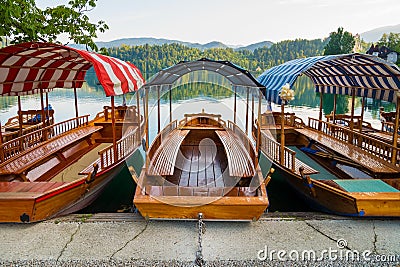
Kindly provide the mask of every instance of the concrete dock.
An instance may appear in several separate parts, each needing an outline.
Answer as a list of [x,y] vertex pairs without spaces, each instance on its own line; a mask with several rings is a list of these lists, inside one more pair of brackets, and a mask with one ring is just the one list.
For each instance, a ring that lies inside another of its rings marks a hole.
[[[316,213],[267,213],[257,222],[205,222],[205,230],[201,235],[201,248],[199,244],[198,221],[147,221],[138,214],[132,213],[115,213],[117,214],[72,215],[34,224],[0,224],[0,266],[195,266],[201,262],[206,266],[400,266],[400,219],[359,219],[340,217]],[[200,261],[202,254],[204,262]]]

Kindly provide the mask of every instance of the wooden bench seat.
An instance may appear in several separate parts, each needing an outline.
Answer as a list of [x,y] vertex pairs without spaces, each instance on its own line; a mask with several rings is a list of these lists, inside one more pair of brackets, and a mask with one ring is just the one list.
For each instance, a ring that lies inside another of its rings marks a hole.
[[167,137],[156,151],[153,157],[150,162],[148,170],[148,175],[158,175],[162,176],[167,175],[173,175],[177,156],[181,143],[190,131],[191,130],[183,130],[175,129]]
[[46,192],[63,185],[66,183],[64,182],[0,182],[0,191],[1,193],[10,192],[27,192],[42,193]]
[[100,130],[103,127],[95,126],[89,126],[75,129],[48,141],[47,141],[40,145],[27,150],[21,153],[16,157],[4,162],[5,163],[0,164],[0,175],[9,174],[22,174],[40,162],[45,160],[53,154],[58,152],[64,148],[75,143],[80,140],[90,137],[94,133]]
[[249,187],[213,187],[209,188],[205,187],[187,187],[168,185],[162,186],[147,186],[146,193],[152,196],[184,196],[217,197],[228,196],[232,197],[245,196],[257,196],[256,190]]
[[228,131],[216,131],[216,132],[224,146],[227,158],[228,158],[229,174],[230,176],[239,177],[253,177],[255,173],[254,166],[248,151],[244,147],[242,143],[234,134],[235,133]]
[[391,164],[365,151],[360,148],[350,144],[340,141],[325,134],[318,132],[314,130],[303,128],[299,128],[294,130],[302,134],[308,138],[314,140],[319,143],[331,149],[371,171],[375,173],[398,173],[399,170]]

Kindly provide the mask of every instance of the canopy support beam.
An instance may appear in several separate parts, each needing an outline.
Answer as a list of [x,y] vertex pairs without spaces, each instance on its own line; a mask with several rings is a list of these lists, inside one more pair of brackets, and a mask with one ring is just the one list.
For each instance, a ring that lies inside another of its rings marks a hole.
[[161,119],[160,115],[161,111],[160,104],[160,87],[158,84],[157,89],[157,99],[158,115],[158,133],[160,133],[161,129],[161,122],[160,124]]
[[319,118],[318,130],[320,131],[322,126],[322,120],[323,114],[322,116],[323,110],[322,112],[323,108],[323,89],[321,89],[320,96],[320,103]]
[[76,86],[74,81],[73,87],[74,85],[74,92],[75,108],[75,115],[77,119],[79,116],[78,108],[77,91]]
[[145,118],[146,126],[145,124],[146,130],[146,151],[148,151],[149,145],[149,120],[148,115],[149,117],[148,110],[148,104],[149,106],[148,98],[148,94],[149,88],[146,88],[145,91],[145,102],[146,100],[145,109],[145,114],[146,120]]
[[337,103],[337,94],[334,94],[334,98],[333,109],[333,116],[332,120],[334,121],[331,121],[335,124],[336,115]]
[[23,128],[22,130],[23,124],[22,112],[21,99],[19,95],[18,96],[18,113],[19,129],[19,136],[22,136],[22,134]]
[[246,87],[246,120],[245,127],[247,136],[249,132],[248,131],[248,119],[249,115],[248,117],[249,113],[248,115],[249,111],[249,87]]
[[172,121],[172,86],[169,86],[169,101],[170,117],[170,124]]
[[261,140],[261,106],[262,94],[259,90],[258,108],[257,123],[257,130],[256,147],[256,155],[255,164],[256,168],[259,162],[259,153],[261,141],[260,138]]
[[398,147],[397,149],[398,141],[398,131],[399,127],[400,111],[400,96],[396,95],[397,100],[396,111],[396,116],[394,125],[393,136],[393,149],[392,156],[391,160],[393,164],[396,164],[397,159],[397,155]]
[[250,123],[251,130],[254,124],[255,113],[254,115],[255,111],[255,105],[254,94],[252,94],[252,107],[251,114],[252,112],[251,117],[251,125]]
[[234,122],[236,125],[236,117],[237,115],[236,116],[237,106],[237,102],[236,98],[237,88],[238,87],[234,86]]
[[281,107],[281,124],[280,141],[280,163],[283,167],[284,165],[284,158],[285,140],[285,136],[284,132],[285,122],[284,103],[285,105],[284,100],[282,100]]
[[352,133],[354,129],[354,114],[355,98],[355,91],[356,90],[352,89],[352,94],[351,111],[350,126],[349,140],[348,141],[351,145],[353,141],[353,135]]
[[[46,101],[46,119],[48,118],[50,120],[50,118],[49,114],[50,116],[49,105],[48,92],[45,93]],[[47,126],[50,125],[50,122],[49,120]]]
[[114,158],[113,162],[117,162],[118,157],[117,153],[116,138],[115,118],[115,109],[114,96],[111,96],[111,106],[112,126],[112,134],[113,148]]
[[[47,126],[45,124],[46,116],[45,118],[44,103],[43,94],[43,90],[44,89],[40,88],[41,107],[41,111],[42,117],[40,121],[41,121],[42,125],[42,129],[43,129]],[[43,132],[43,135],[42,135],[44,139],[44,141],[47,141],[48,139],[47,133]]]
[[2,143],[3,145],[3,136],[2,132],[1,121],[0,122],[0,158],[1,162],[4,162],[5,158],[4,153],[4,149]]
[[145,122],[145,152],[146,150],[145,166],[147,170],[149,165],[150,162],[148,150],[149,146],[149,127],[148,122],[149,124],[148,117],[148,92],[149,88],[145,87],[145,94],[143,99],[143,103]]
[[141,120],[140,103],[140,98],[139,93],[140,95],[139,90],[135,92],[136,96],[137,112],[137,118],[139,133],[139,138],[142,139],[141,124]]
[[359,125],[359,130],[361,134],[362,132],[362,127],[364,119],[364,115],[365,101],[365,96],[363,96],[362,99],[362,104],[361,115],[361,119]]

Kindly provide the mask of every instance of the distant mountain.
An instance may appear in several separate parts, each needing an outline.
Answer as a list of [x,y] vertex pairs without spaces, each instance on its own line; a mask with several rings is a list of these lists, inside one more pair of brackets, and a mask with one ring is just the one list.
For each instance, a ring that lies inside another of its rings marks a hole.
[[212,48],[224,48],[229,47],[221,42],[216,41],[205,44],[193,43],[167,39],[151,38],[127,38],[115,40],[107,42],[95,42],[99,48],[103,47],[107,48],[114,47],[119,47],[122,45],[134,46],[138,46],[147,44],[152,45],[159,45],[176,43],[184,45],[190,47],[197,48],[201,50]]
[[[201,50],[213,48],[231,48],[237,50],[249,50],[253,51],[257,48],[266,46],[270,47],[273,43],[268,41],[252,44],[247,46],[227,45],[217,41],[210,42],[205,44],[186,42],[176,40],[153,38],[149,38],[129,38],[119,39],[107,42],[95,42],[99,48],[103,47],[107,48],[116,47],[120,47],[121,45],[136,46],[148,44],[151,45],[159,45],[176,43],[184,45],[189,47],[196,48]],[[79,45],[70,45],[79,49]]]
[[388,26],[377,28],[360,34],[361,37],[364,41],[369,42],[377,42],[381,38],[384,33],[400,33],[400,24],[396,25],[390,26]]
[[248,50],[253,51],[258,48],[266,47],[270,47],[275,43],[268,41],[264,41],[262,42],[261,42],[253,44],[246,46],[236,48],[235,50]]

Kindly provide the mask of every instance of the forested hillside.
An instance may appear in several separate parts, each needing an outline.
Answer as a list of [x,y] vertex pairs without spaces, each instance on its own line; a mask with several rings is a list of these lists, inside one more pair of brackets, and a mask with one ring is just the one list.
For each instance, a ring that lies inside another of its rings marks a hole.
[[134,63],[146,76],[150,76],[165,68],[169,67],[181,61],[190,61],[199,59],[204,57],[215,60],[227,60],[248,70],[255,76],[257,76],[267,69],[271,67],[296,58],[322,55],[327,41],[319,39],[313,40],[296,39],[292,40],[284,41],[274,44],[270,47],[257,48],[253,51],[247,50],[236,51],[231,48],[216,48],[206,49],[202,51],[196,48],[192,48],[179,44],[150,45],[132,46],[123,45],[117,48],[107,48],[109,55]]

